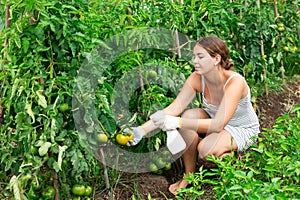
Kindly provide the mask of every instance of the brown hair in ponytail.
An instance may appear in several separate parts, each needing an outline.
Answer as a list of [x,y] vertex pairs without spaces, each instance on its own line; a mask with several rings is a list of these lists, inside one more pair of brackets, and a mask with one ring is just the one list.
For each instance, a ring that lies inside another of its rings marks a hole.
[[218,53],[221,57],[221,59],[220,63],[223,68],[227,70],[228,70],[234,67],[234,63],[229,60],[229,51],[228,47],[220,38],[213,36],[206,36],[196,42],[197,45],[199,45],[205,49],[210,55],[210,56],[215,57]]

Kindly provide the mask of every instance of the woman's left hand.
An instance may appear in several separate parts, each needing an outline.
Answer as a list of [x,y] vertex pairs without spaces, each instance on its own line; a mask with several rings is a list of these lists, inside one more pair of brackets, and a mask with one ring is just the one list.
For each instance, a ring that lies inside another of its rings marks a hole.
[[150,117],[152,120],[155,126],[157,126],[164,131],[172,130],[174,129],[181,128],[181,119],[180,117],[176,117],[169,115],[164,115],[163,117],[159,116],[159,117],[152,116]]

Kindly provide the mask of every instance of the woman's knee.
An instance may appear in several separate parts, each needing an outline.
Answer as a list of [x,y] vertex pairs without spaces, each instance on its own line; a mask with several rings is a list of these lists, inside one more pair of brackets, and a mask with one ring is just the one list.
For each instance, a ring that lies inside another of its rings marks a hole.
[[209,117],[206,112],[202,109],[198,108],[194,108],[192,109],[186,110],[182,115],[183,118],[195,119],[199,118],[199,119],[203,118],[201,119],[205,118],[209,118]]
[[224,152],[224,149],[220,146],[218,146],[217,141],[207,140],[209,139],[205,138],[201,140],[197,147],[198,152],[200,160],[201,159],[205,159],[209,156],[212,155],[216,157],[217,157],[221,156]]

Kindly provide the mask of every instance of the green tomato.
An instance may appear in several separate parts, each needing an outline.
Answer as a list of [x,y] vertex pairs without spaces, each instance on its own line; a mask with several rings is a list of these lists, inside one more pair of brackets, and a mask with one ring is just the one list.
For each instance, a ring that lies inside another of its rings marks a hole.
[[186,70],[190,70],[191,68],[191,66],[189,65],[187,65],[183,68]]
[[92,192],[92,187],[90,186],[86,186],[84,196],[89,196]]
[[166,150],[162,152],[162,155],[165,161],[171,161],[172,157],[172,154],[167,150]]
[[63,112],[67,111],[69,109],[69,105],[66,103],[64,103],[60,105],[59,108],[60,111]]
[[158,170],[158,168],[154,163],[150,163],[149,166],[148,166],[150,171],[153,172],[154,172]]
[[86,189],[84,185],[76,184],[72,187],[72,193],[76,195],[81,196],[85,194]]
[[98,139],[100,143],[105,143],[109,140],[108,139],[107,135],[103,133],[99,133],[97,136]]
[[159,167],[157,168],[162,168],[163,167],[167,164],[164,160],[163,158],[159,157],[160,158],[157,158],[154,160],[155,164]]
[[147,71],[146,75],[147,79],[155,79],[157,76],[157,72],[153,70],[148,70],[150,71]]
[[42,195],[42,197],[46,200],[50,200],[54,199],[56,193],[54,187],[49,185],[43,190]]
[[172,167],[171,163],[167,163],[164,169],[165,170],[170,170]]
[[297,47],[293,46],[295,47],[291,47],[291,50],[289,50],[293,53],[296,53],[297,49],[298,51]]
[[188,28],[185,28],[181,31],[185,34],[189,33],[188,32]]
[[158,170],[153,173],[155,173],[159,175],[163,174],[163,170],[161,169]]
[[192,26],[188,26],[188,30],[190,31],[194,31],[194,27]]
[[285,30],[285,28],[283,27],[278,27],[278,31],[282,31],[281,32]]

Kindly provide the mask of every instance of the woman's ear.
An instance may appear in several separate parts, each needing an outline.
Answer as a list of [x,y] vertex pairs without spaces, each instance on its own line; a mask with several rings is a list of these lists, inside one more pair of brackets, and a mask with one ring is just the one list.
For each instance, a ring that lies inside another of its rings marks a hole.
[[215,65],[218,65],[221,61],[221,57],[218,53],[215,57]]

